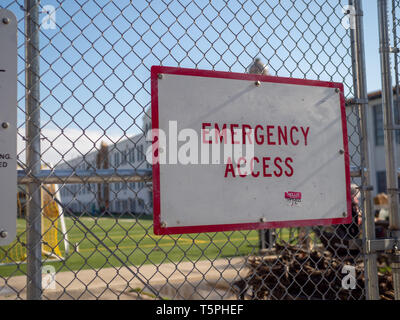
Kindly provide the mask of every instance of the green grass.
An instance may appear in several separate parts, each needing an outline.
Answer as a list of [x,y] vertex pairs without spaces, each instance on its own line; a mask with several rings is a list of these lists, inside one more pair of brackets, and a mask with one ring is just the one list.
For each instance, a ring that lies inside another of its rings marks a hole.
[[[145,264],[154,264],[187,261],[194,261],[206,259],[211,260],[221,258],[248,255],[257,251],[258,241],[258,231],[244,231],[162,236],[154,236],[152,222],[148,219],[140,219],[126,218],[120,219],[114,218],[100,218],[84,217],[79,219],[88,228],[127,265],[139,266]],[[67,257],[64,253],[64,245],[60,234],[59,238],[61,251],[66,260],[62,262],[52,262],[45,259],[44,264],[50,263],[56,267],[57,272],[86,269],[92,269],[112,267],[118,267],[122,264],[91,234],[84,229],[81,225],[70,218],[66,218],[67,227],[70,246],[70,253]],[[7,247],[0,248],[0,263],[4,261],[6,255],[10,256],[11,252],[18,246],[20,250],[26,250],[21,244],[26,242],[25,220],[18,218],[17,231],[20,240]],[[0,276],[4,277],[14,275],[24,274],[26,270],[26,264],[0,266]],[[79,252],[74,251],[73,245],[79,245]]]

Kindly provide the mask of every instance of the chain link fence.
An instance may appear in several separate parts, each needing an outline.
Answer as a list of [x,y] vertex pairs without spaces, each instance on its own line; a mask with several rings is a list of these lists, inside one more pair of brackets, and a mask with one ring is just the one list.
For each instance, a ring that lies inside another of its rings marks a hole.
[[[325,227],[277,229],[268,234],[267,246],[257,230],[159,236],[153,235],[151,166],[144,160],[148,143],[144,135],[150,128],[150,67],[160,65],[246,73],[257,57],[266,64],[270,75],[340,82],[344,84],[346,99],[361,98],[356,68],[359,39],[353,35],[351,10],[348,1],[335,0],[263,1],[137,1],[77,0],[65,1],[3,0],[0,6],[13,12],[18,20],[18,158],[19,171],[17,239],[8,246],[0,248],[0,296],[7,299],[353,299],[365,299],[368,295],[363,264],[368,265],[360,244],[367,234],[353,229],[355,224]],[[356,101],[347,107],[349,145],[353,183],[361,189],[360,214],[365,214],[365,203],[371,200],[362,173],[366,166],[363,146],[361,105]],[[355,268],[355,282],[349,290],[341,285],[345,265]]]

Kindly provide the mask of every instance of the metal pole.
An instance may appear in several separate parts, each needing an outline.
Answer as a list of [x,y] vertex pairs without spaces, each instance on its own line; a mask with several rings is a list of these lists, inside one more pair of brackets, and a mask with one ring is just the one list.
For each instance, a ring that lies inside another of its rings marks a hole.
[[[400,219],[398,201],[399,194],[398,189],[397,164],[396,162],[397,150],[395,139],[394,120],[393,92],[391,75],[390,56],[389,58],[390,50],[387,0],[378,0],[378,17],[379,29],[380,51],[381,72],[382,86],[382,102],[384,126],[385,155],[386,161],[386,172],[387,188],[389,200],[389,228],[391,232],[391,237],[399,240],[400,230]],[[392,268],[395,299],[400,301],[400,261],[393,260],[391,264]],[[399,256],[399,251],[396,246],[393,257],[398,260]]]
[[[39,9],[37,0],[25,0],[25,6],[26,60],[26,157],[27,173],[34,176],[40,172],[41,168],[40,133],[40,86],[39,65],[40,61],[39,42]],[[32,182],[27,185],[28,200],[27,205],[27,299],[32,300],[40,300],[42,296],[41,253],[41,184],[38,182]]]
[[367,131],[368,115],[367,111],[368,105],[368,100],[366,78],[365,56],[363,27],[362,4],[362,0],[350,0],[348,4],[353,5],[356,13],[355,20],[355,28],[350,30],[352,56],[353,78],[354,92],[356,101],[365,102],[358,104],[360,141],[361,147],[361,155],[360,160],[362,169],[361,172],[361,199],[363,206],[363,242],[364,254],[366,298],[369,300],[375,300],[379,298],[379,293],[377,271],[377,257],[376,253],[370,253],[365,250],[367,240],[375,240],[375,229],[372,205],[370,166],[370,158],[371,156],[368,143],[368,129]]
[[[400,101],[399,100],[400,95],[399,80],[398,59],[398,52],[397,50],[394,54],[394,60],[395,80],[396,100],[395,106],[398,110]],[[397,26],[396,18],[396,14],[395,10],[396,6],[395,0],[392,0],[392,20],[393,40],[393,46],[396,48],[398,44],[397,31],[397,29],[396,24]],[[396,120],[395,118],[395,123],[398,124],[399,122],[400,114],[398,114]]]

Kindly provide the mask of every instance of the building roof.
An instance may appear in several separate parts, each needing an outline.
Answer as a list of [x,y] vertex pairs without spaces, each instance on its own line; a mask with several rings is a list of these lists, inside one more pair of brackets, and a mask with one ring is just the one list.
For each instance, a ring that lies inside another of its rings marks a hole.
[[[382,90],[378,90],[368,93],[368,99],[369,101],[379,99],[382,97]],[[351,99],[346,99],[346,105],[350,105],[355,104],[353,100],[355,98],[349,98]],[[396,86],[394,86],[393,89],[393,93],[396,93]],[[400,90],[400,87],[399,88]]]

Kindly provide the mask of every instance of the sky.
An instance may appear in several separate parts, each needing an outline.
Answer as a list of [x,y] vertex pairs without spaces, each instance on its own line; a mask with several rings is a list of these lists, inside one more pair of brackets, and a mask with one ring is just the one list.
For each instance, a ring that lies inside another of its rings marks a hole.
[[[349,31],[341,23],[346,0],[304,0],[288,1],[268,0],[194,1],[128,0],[42,0],[40,18],[42,25],[40,31],[40,47],[42,148],[43,158],[54,165],[68,159],[96,149],[102,140],[112,143],[141,132],[140,128],[144,112],[150,108],[150,69],[152,65],[161,65],[235,72],[247,72],[250,64],[257,57],[267,64],[271,75],[344,82],[347,98],[352,96],[352,81]],[[380,89],[379,49],[376,0],[363,0],[368,92]],[[15,13],[19,22],[18,43],[18,117],[19,135],[18,140],[19,158],[24,162],[25,108],[24,37],[23,0],[1,0],[0,6],[8,8]],[[55,15],[49,14],[54,7]]]
[[377,1],[373,0],[363,0],[364,22],[365,51],[366,62],[367,84],[368,92],[376,91],[381,89],[380,67],[379,46],[379,33],[378,29],[377,6]]

